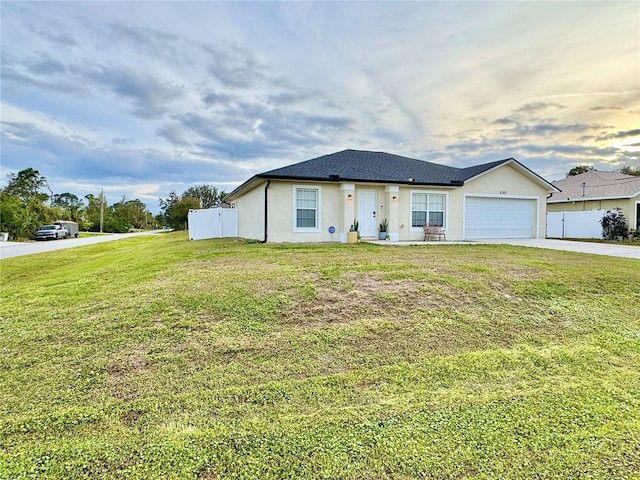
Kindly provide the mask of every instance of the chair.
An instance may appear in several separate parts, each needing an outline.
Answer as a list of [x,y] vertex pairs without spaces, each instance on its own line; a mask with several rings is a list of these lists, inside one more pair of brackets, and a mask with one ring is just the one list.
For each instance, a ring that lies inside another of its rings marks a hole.
[[424,235],[424,241],[427,241],[431,237],[438,237],[436,238],[438,241],[442,240],[446,241],[446,236],[441,226],[425,224],[423,225]]

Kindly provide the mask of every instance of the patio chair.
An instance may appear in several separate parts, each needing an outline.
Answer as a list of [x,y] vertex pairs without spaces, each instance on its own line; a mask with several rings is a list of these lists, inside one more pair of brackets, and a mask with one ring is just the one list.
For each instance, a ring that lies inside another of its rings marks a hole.
[[435,237],[438,241],[442,240],[446,241],[446,236],[441,226],[425,224],[423,225],[424,235],[424,241],[428,241],[431,237]]

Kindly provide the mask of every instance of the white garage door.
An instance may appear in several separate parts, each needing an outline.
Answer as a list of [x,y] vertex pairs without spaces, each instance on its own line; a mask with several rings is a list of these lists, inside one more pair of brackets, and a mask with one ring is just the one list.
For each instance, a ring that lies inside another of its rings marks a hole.
[[529,199],[497,198],[487,197],[465,197],[465,239],[496,238],[534,238],[535,200]]

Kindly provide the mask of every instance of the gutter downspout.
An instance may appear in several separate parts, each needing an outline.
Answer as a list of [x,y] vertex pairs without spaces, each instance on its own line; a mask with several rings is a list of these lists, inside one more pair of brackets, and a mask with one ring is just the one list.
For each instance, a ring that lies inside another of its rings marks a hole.
[[261,243],[267,243],[268,237],[268,189],[270,185],[271,181],[270,179],[269,179],[266,184],[264,194],[265,192],[264,199],[264,239]]

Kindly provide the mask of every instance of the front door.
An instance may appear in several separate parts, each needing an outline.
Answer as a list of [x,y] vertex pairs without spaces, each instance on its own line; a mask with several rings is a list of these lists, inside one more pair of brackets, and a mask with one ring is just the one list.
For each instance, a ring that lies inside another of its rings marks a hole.
[[359,225],[359,229],[361,237],[377,237],[377,226],[376,214],[377,198],[375,190],[357,190],[358,195],[357,196],[357,218]]

